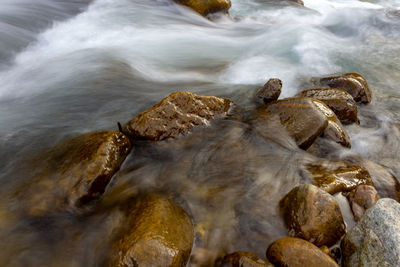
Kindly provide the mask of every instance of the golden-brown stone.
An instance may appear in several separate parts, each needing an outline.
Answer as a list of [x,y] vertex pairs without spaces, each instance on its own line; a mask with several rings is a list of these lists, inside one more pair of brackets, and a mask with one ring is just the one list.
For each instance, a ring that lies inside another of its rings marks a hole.
[[361,185],[357,187],[348,195],[348,198],[351,208],[353,212],[355,221],[361,220],[360,219],[367,209],[371,207],[379,200],[379,196],[378,193],[374,187],[369,185]]
[[269,262],[260,258],[253,253],[249,252],[239,251],[227,255],[220,260],[216,262],[215,267],[248,267],[272,267],[275,265],[273,265]]
[[220,12],[228,12],[228,11],[231,6],[231,4],[230,0],[174,0],[179,4],[184,5],[189,7],[200,14],[204,16],[205,16],[211,13]]

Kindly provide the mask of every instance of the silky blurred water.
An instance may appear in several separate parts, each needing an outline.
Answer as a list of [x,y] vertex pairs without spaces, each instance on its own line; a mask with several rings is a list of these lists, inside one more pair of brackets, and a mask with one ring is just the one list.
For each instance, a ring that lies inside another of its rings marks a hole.
[[[359,72],[365,76],[373,92],[373,103],[359,107],[361,124],[346,126],[352,141],[351,151],[331,144],[336,149],[332,156],[339,158],[357,154],[383,165],[400,177],[399,159],[400,99],[400,8],[399,1],[305,0],[305,7],[285,2],[257,0],[232,0],[231,16],[218,15],[209,20],[186,8],[165,0],[30,1],[26,0],[0,0],[0,190],[3,204],[17,210],[19,202],[10,196],[20,183],[29,179],[30,167],[22,167],[21,163],[68,136],[103,129],[117,129],[117,121],[125,122],[173,91],[190,90],[198,93],[229,97],[243,107],[251,109],[251,93],[273,76],[283,80],[282,98],[292,96],[302,89],[302,84],[311,77],[343,72]],[[248,250],[263,256],[268,244],[287,233],[276,209],[279,199],[294,186],[308,181],[301,175],[300,167],[307,162],[318,160],[313,156],[298,149],[277,125],[258,125],[250,121],[225,120],[213,123],[211,128],[197,130],[190,136],[157,145],[141,145],[134,150],[114,179],[97,211],[83,218],[64,214],[41,220],[16,217],[0,235],[0,266],[102,266],[106,260],[111,233],[122,218],[112,203],[121,203],[139,191],[164,193],[175,197],[191,214],[196,224],[196,245],[216,252]]]

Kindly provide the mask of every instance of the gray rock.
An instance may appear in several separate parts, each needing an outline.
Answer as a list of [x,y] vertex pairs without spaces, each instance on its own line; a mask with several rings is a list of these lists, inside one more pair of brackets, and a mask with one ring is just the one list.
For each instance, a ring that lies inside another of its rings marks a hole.
[[373,207],[368,210],[356,226],[349,231],[345,236],[342,242],[343,262],[343,266],[359,267],[376,266],[400,266],[400,204],[392,199],[386,198],[378,201]]

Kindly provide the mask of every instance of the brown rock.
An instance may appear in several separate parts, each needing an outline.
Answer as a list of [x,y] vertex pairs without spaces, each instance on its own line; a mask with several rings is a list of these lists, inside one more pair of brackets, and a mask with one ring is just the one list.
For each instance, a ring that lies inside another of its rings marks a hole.
[[133,207],[129,215],[129,230],[113,246],[114,249],[108,266],[129,267],[139,266],[147,267],[158,266],[167,267],[177,267],[186,266],[190,255],[193,243],[194,233],[192,222],[186,212],[169,199],[161,196],[154,195],[138,196],[134,201]]
[[312,181],[314,185],[331,194],[334,194],[340,192],[347,192],[352,190],[360,185],[371,185],[373,184],[370,176],[367,170],[362,167],[354,165],[341,161],[321,161],[317,163],[308,164],[306,168]]
[[134,139],[144,139],[156,141],[177,136],[188,132],[194,127],[198,125],[207,125],[211,119],[217,116],[223,116],[227,113],[232,104],[230,100],[213,96],[202,96],[189,92],[175,92],[166,97],[160,102],[151,108],[139,114],[130,121],[123,127],[123,131],[130,137]]
[[230,0],[206,0],[208,1],[202,0],[174,0],[179,4],[184,5],[192,9],[202,15],[205,16],[211,13],[220,12],[228,12],[229,8],[231,7],[231,3]]
[[88,202],[101,196],[112,177],[119,169],[122,163],[130,151],[131,147],[129,139],[123,133],[116,131],[99,131],[85,134],[74,138],[68,139],[39,156],[36,160],[37,164],[36,175],[26,184],[20,190],[20,197],[27,207],[27,212],[31,215],[42,215],[48,212],[58,211],[64,209],[73,209],[80,207]]
[[273,267],[274,265],[260,258],[254,254],[250,252],[248,252],[238,251],[227,255],[220,260],[216,262],[215,267],[248,267]]
[[360,219],[367,209],[371,207],[379,200],[379,196],[378,193],[374,187],[369,185],[361,185],[357,187],[348,195],[348,198],[351,208],[353,212],[355,221],[361,220]]
[[330,250],[327,246],[323,245],[325,246],[321,246],[319,249],[324,253],[333,259],[335,259],[335,258],[332,254]]
[[280,79],[274,78],[272,78],[268,80],[268,81],[263,87],[259,89],[256,93],[257,98],[261,99],[264,103],[268,103],[277,100],[281,94],[282,82]]
[[347,92],[352,95],[355,101],[367,104],[371,102],[371,92],[365,79],[363,76],[357,73],[347,73],[340,76],[325,77],[320,79],[320,83],[324,86],[328,86],[331,88],[335,88],[343,90]]
[[346,124],[359,122],[357,115],[357,107],[356,103],[351,95],[345,91],[339,89],[333,88],[321,88],[317,89],[313,89],[305,90],[298,94],[298,96],[303,97],[308,97],[319,100],[326,104],[334,112],[341,122]]
[[338,267],[339,265],[331,258],[323,252],[317,247],[311,243],[301,239],[297,238],[287,237],[279,239],[270,245],[267,251],[267,257],[275,266],[292,267],[303,267],[308,266],[312,267],[316,266],[321,267]]
[[281,201],[280,205],[285,223],[288,228],[289,234],[291,236],[302,238],[311,242],[318,246],[326,245],[329,246],[335,244],[345,232],[345,227],[340,208],[335,198],[326,192],[313,185],[306,184],[298,186],[291,190]]
[[314,102],[311,98],[290,98],[276,101],[259,108],[257,111],[259,119],[272,119],[276,116],[279,120],[281,124],[285,127],[289,134],[296,142],[299,147],[306,149],[313,143],[315,139],[323,133],[328,124],[328,121],[326,116]]

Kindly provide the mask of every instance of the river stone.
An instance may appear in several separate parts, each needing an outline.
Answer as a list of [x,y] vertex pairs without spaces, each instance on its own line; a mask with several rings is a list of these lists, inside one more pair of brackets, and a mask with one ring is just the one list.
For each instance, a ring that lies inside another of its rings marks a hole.
[[290,236],[302,238],[313,243],[317,246],[325,245],[330,246],[336,243],[342,236],[345,232],[345,227],[340,208],[335,198],[326,192],[313,185],[307,184],[298,186],[293,189],[281,200],[280,205],[281,211]]
[[227,255],[220,260],[218,260],[214,266],[217,267],[272,267],[275,265],[273,265],[269,262],[260,258],[254,254],[250,252],[239,251]]
[[264,103],[268,103],[277,100],[281,94],[282,82],[280,79],[274,78],[272,78],[268,80],[268,82],[261,88],[257,90],[256,94],[257,98],[261,99]]
[[349,148],[351,147],[350,138],[346,132],[343,126],[340,121],[332,110],[326,105],[322,102],[318,100],[313,99],[314,104],[324,113],[328,120],[328,124],[323,133],[323,136],[332,140],[337,143]]
[[325,77],[320,79],[320,84],[323,86],[328,86],[331,88],[335,88],[343,90],[349,93],[354,99],[357,102],[365,103],[366,104],[371,102],[371,92],[367,83],[365,79],[361,74],[355,73],[346,73],[340,76]]
[[209,125],[209,121],[217,116],[225,116],[233,103],[229,99],[212,96],[201,96],[191,92],[176,92],[171,94],[154,106],[136,116],[123,127],[123,131],[130,137],[134,139],[143,139],[157,141],[178,136],[186,133],[196,126],[201,125]]
[[336,115],[340,120],[343,124],[357,123],[359,122],[357,114],[357,107],[356,103],[351,95],[345,91],[339,89],[333,88],[319,88],[317,89],[311,89],[305,90],[298,94],[298,96],[303,97],[310,97],[321,101],[327,105]]
[[289,134],[296,142],[299,147],[306,150],[314,141],[319,136],[323,133],[328,124],[328,120],[326,116],[314,102],[311,98],[289,98],[281,100],[275,101],[257,109],[258,118],[262,120],[266,119],[270,120],[276,117],[285,128]]
[[387,199],[380,199],[374,206],[367,210],[365,214],[357,224],[345,236],[342,242],[343,262],[343,267],[390,266],[394,267],[400,265],[400,204],[394,200],[385,198]]
[[145,195],[140,196],[133,200],[133,206],[128,215],[128,222],[129,228],[121,239],[117,240],[113,246],[113,252],[108,266],[129,267],[139,266],[144,267],[160,266],[161,267],[177,267],[186,266],[189,259],[193,244],[194,234],[194,230],[191,220],[186,212],[171,200],[165,197],[157,195]]
[[117,131],[101,131],[89,133],[66,140],[37,157],[37,173],[32,180],[28,181],[27,190],[21,190],[21,199],[28,205],[27,212],[31,215],[43,215],[49,212],[64,210],[74,211],[90,201],[99,198],[104,192],[113,175],[118,171],[122,163],[131,150],[131,144],[128,137]]
[[367,209],[371,207],[379,200],[379,196],[378,193],[374,187],[369,185],[360,185],[350,192],[351,193],[347,196],[350,204],[350,206],[353,212],[355,221],[361,220],[360,219]]
[[229,0],[174,0],[179,4],[184,5],[192,9],[202,15],[205,16],[211,13],[220,12],[228,12],[228,11],[231,6],[231,1]]
[[276,266],[295,267],[315,266],[322,267],[337,267],[339,266],[332,258],[327,255],[316,246],[311,243],[299,238],[285,237],[277,240],[269,246],[266,254],[268,259]]
[[347,192],[352,190],[360,185],[373,185],[372,180],[367,170],[362,167],[355,165],[350,164],[343,161],[318,161],[320,162],[308,164],[306,167],[308,173],[314,185],[331,194],[335,194],[339,192]]

